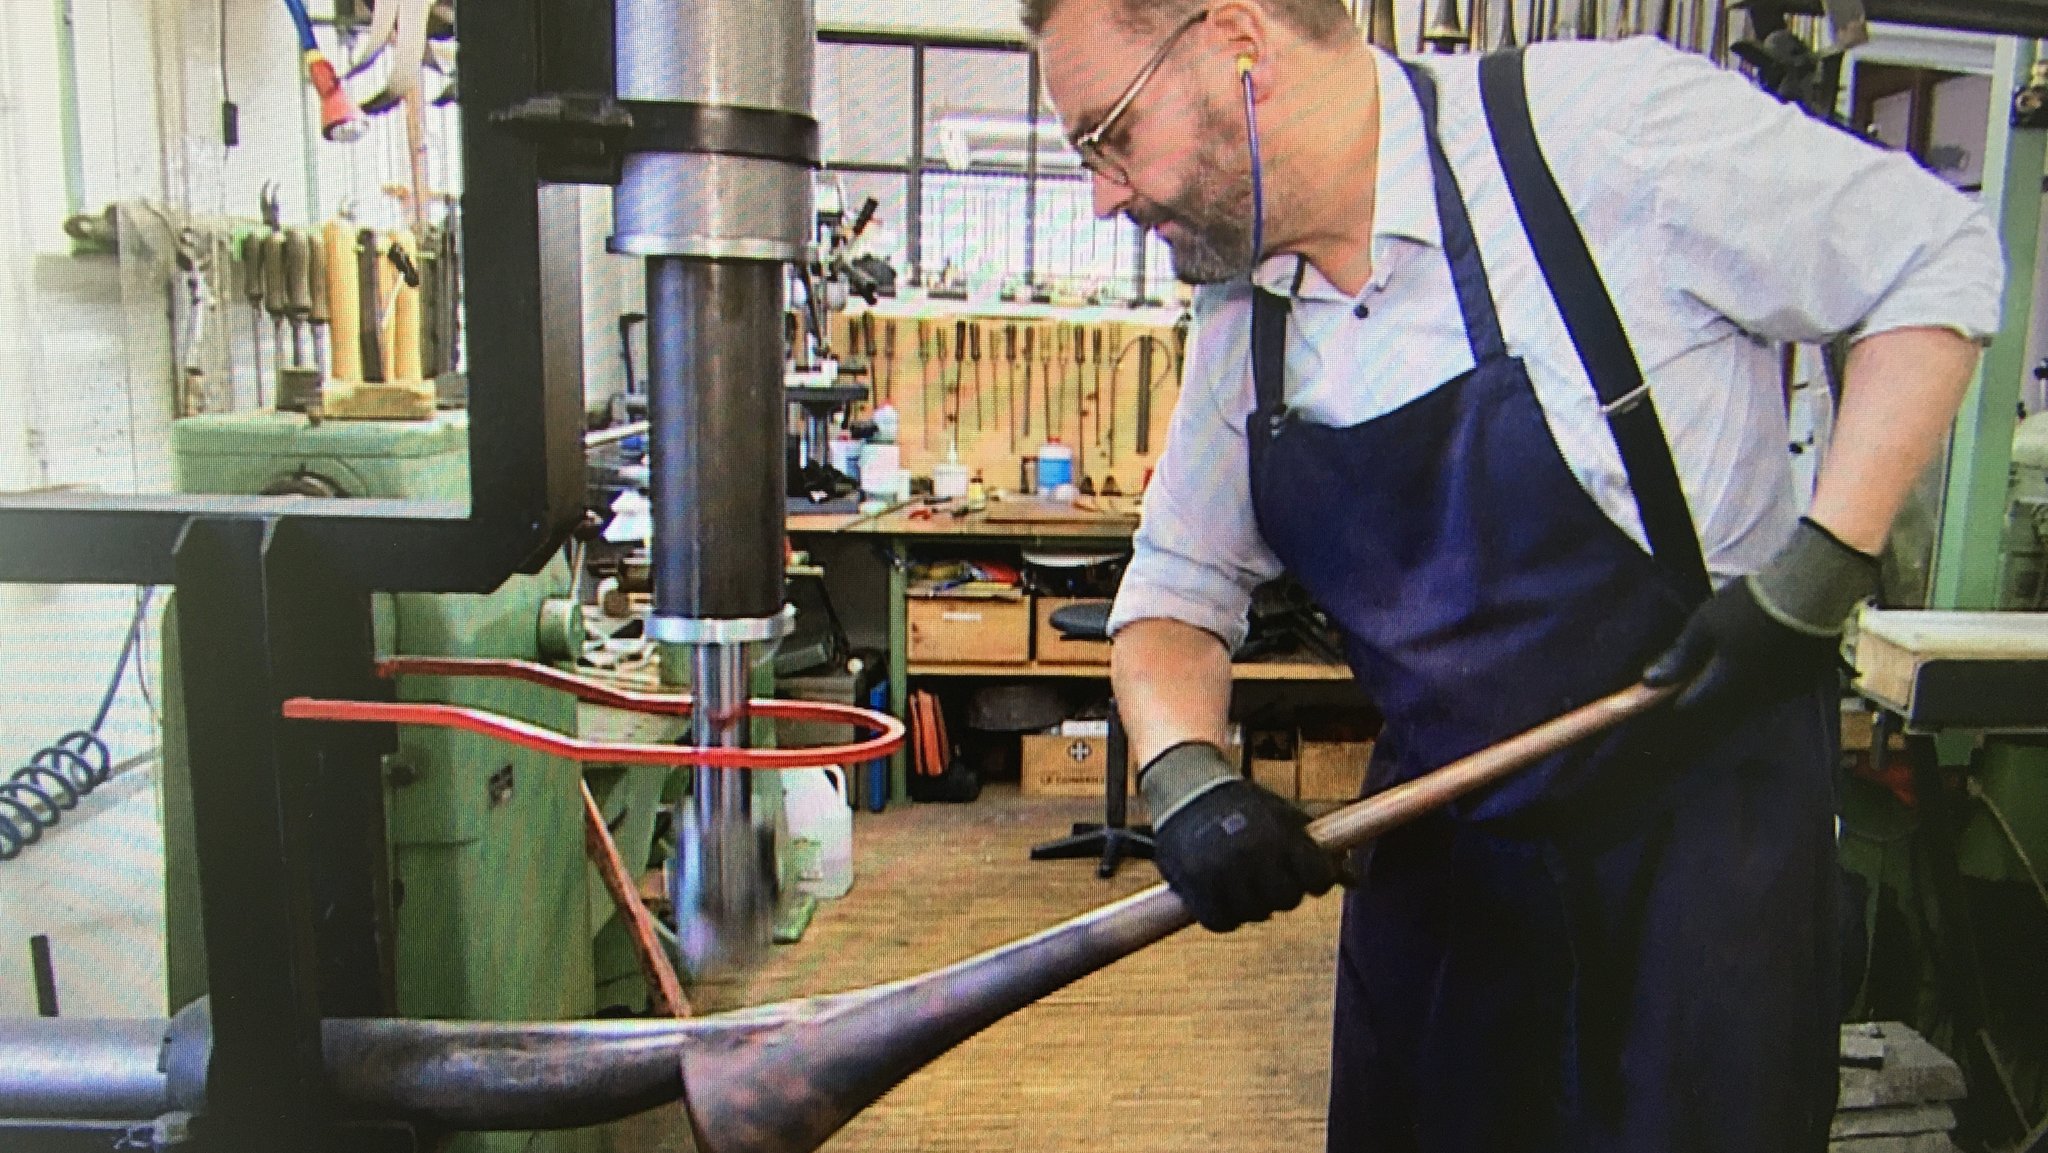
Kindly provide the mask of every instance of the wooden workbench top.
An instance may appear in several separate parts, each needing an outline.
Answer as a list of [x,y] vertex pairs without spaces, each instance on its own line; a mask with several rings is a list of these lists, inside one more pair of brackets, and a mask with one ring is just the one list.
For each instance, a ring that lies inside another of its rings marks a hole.
[[1087,507],[1056,506],[1026,498],[992,503],[985,511],[956,516],[952,507],[909,505],[871,516],[852,514],[799,514],[788,517],[787,528],[792,533],[824,533],[908,537],[947,537],[1012,540],[1072,540],[1127,541],[1139,524],[1136,498],[1116,498]]

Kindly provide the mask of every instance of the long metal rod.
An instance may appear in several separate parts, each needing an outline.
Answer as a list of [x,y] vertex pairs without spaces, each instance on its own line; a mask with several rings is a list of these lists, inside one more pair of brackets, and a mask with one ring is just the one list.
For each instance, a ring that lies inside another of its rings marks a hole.
[[[856,1114],[916,1070],[996,1021],[1078,979],[1187,927],[1192,917],[1163,883],[1034,935],[919,977],[849,993],[810,998],[684,1022],[585,1022],[538,1025],[330,1019],[321,1032],[333,1098],[351,1115],[404,1119],[462,1130],[565,1128],[611,1121],[680,1098],[686,1103],[700,1153],[811,1153]],[[1334,852],[1352,848],[1664,702],[1674,690],[1633,686],[1436,771],[1327,815],[1309,826],[1317,843]],[[73,1115],[150,1116],[169,1103],[138,1070],[153,1057],[162,1022],[94,1040],[98,1059],[132,1072],[100,1093],[85,1085],[64,1098]],[[50,1116],[49,1101],[16,1055],[61,1048],[79,1035],[49,1032],[58,1022],[0,1024],[0,1115]]]

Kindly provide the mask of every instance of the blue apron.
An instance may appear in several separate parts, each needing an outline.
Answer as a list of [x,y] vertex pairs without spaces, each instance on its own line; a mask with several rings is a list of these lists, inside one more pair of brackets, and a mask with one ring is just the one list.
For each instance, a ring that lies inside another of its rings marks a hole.
[[[1833,1110],[1838,1019],[1833,818],[1834,694],[1816,691],[1710,724],[1657,714],[1532,767],[1454,810],[1388,835],[1359,854],[1360,885],[1347,895],[1338,975],[1328,1145],[1330,1151],[1822,1151]],[[1518,52],[1482,62],[1482,103],[1524,227],[1609,419],[1652,545],[1646,553],[1593,502],[1559,455],[1524,365],[1508,353],[1465,205],[1438,138],[1435,84],[1427,71],[1404,64],[1423,111],[1443,238],[1476,368],[1390,413],[1349,428],[1319,426],[1290,415],[1285,402],[1286,297],[1257,290],[1252,340],[1257,406],[1247,424],[1254,511],[1267,544],[1342,628],[1352,670],[1385,717],[1366,790],[1397,784],[1633,682],[1709,593],[1697,537],[1639,368],[1585,244],[1534,142]]]

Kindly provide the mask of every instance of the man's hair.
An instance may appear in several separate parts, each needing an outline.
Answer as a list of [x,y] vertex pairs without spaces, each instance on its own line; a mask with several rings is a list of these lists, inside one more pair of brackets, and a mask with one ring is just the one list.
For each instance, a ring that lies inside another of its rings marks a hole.
[[[1255,0],[1273,17],[1315,43],[1324,44],[1353,31],[1352,18],[1344,0]],[[1162,35],[1173,25],[1203,5],[1208,0],[1115,0],[1115,19],[1132,35]],[[1062,0],[1021,0],[1021,21],[1032,37],[1038,37]]]

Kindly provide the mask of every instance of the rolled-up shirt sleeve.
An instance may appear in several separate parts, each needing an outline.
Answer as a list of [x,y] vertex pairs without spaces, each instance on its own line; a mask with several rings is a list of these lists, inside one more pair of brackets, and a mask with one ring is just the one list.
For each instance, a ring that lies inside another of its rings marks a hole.
[[2004,266],[1999,240],[1984,210],[1905,155],[1872,147],[1765,95],[1746,79],[1698,57],[1653,44],[1641,48],[1654,55],[1627,158],[1656,190],[1655,216],[1672,288],[1683,304],[1723,317],[1751,333],[1774,340],[1812,342],[1847,333],[1860,337],[1906,327],[1947,327],[1981,343],[1999,328]]
[[1110,620],[1111,635],[1136,620],[1167,618],[1213,633],[1232,651],[1245,639],[1247,608],[1255,587],[1278,576],[1283,568],[1259,535],[1251,503],[1243,418],[1227,418],[1222,397],[1245,392],[1247,334],[1230,331],[1247,323],[1245,307],[1221,302],[1222,290],[1205,290],[1198,295],[1181,393],[1173,413],[1166,442],[1145,497],[1141,522]]

